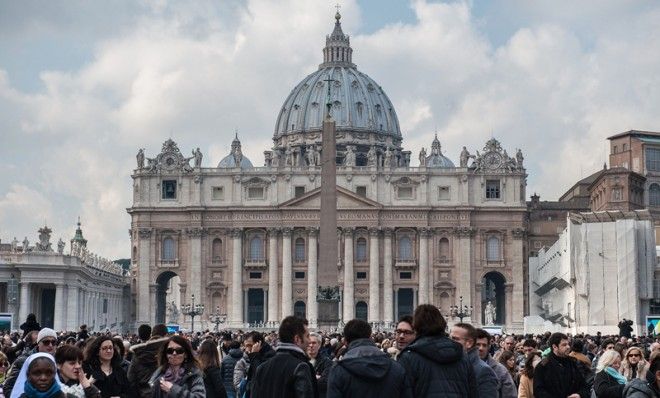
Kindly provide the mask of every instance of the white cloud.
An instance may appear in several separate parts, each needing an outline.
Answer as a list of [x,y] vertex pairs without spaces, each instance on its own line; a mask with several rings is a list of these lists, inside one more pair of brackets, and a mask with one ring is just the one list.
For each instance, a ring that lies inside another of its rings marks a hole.
[[[129,218],[125,211],[132,201],[130,175],[138,148],[144,147],[149,157],[156,155],[163,141],[171,136],[186,155],[194,147],[202,148],[205,166],[215,166],[227,153],[236,128],[243,144],[243,152],[258,166],[263,164],[263,151],[270,149],[276,115],[290,89],[321,62],[321,50],[332,28],[334,11],[326,1],[288,1],[253,0],[224,3],[210,1],[188,6],[162,1],[122,6],[114,20],[121,29],[95,32],[94,26],[104,13],[98,12],[77,31],[69,21],[83,21],[85,12],[60,12],[28,14],[12,8],[13,29],[39,35],[84,33],[92,51],[85,62],[70,68],[50,67],[46,59],[40,74],[42,89],[30,92],[20,90],[0,62],[0,155],[10,173],[0,175],[0,223],[3,237],[15,230],[34,236],[45,214],[66,238],[73,232],[76,216],[81,215],[90,246],[106,257],[127,257]],[[383,86],[398,111],[405,147],[416,154],[422,146],[429,147],[437,126],[444,153],[456,162],[463,144],[473,153],[494,135],[510,153],[522,147],[529,174],[529,192],[538,191],[544,199],[554,199],[578,178],[600,168],[605,157],[604,137],[633,128],[657,130],[660,122],[656,108],[660,100],[659,58],[660,38],[655,32],[660,6],[636,3],[623,8],[610,1],[595,15],[566,13],[567,1],[552,10],[533,2],[510,10],[511,34],[495,45],[483,22],[469,2],[440,3],[416,0],[411,5],[418,19],[412,23],[389,24],[370,34],[350,36],[356,65]],[[364,12],[354,0],[342,4],[344,32],[357,32]],[[500,0],[497,4],[511,6],[518,1]],[[16,227],[19,216],[27,231]],[[19,40],[15,34],[1,40]]]

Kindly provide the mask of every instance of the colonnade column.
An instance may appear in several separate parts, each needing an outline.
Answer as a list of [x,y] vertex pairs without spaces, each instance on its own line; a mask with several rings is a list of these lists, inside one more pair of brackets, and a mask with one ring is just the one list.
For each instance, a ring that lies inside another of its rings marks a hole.
[[[150,270],[151,252],[150,254],[152,230],[148,229],[139,229],[138,233],[139,239],[139,250],[137,292],[137,301],[136,305],[137,319],[137,324],[141,324],[146,323],[151,324],[151,319],[150,315],[152,311],[150,304],[149,290],[150,280]],[[84,322],[87,322],[87,318],[83,315]],[[83,303],[86,303],[83,298]]]
[[272,228],[268,230],[269,244],[268,281],[268,322],[275,322],[279,321],[278,312],[278,303],[279,299],[278,294],[278,252],[277,247],[278,229]]
[[307,298],[307,318],[311,328],[317,328],[318,309],[317,296],[318,277],[317,274],[318,269],[317,240],[318,228],[308,228],[308,253]]
[[379,230],[376,228],[370,228],[369,231],[370,238],[369,251],[369,301],[368,322],[376,322],[381,320],[379,303],[380,299],[380,291],[379,286],[380,282],[379,275]]
[[383,268],[384,273],[383,288],[383,300],[384,304],[383,309],[383,318],[384,322],[389,323],[394,321],[393,316],[394,311],[393,302],[394,302],[393,295],[393,278],[392,249],[392,229],[388,228],[383,230],[384,236]]
[[419,285],[418,292],[419,304],[429,304],[429,275],[428,252],[428,243],[429,231],[426,229],[421,229],[419,235],[420,239],[419,252],[419,268],[418,279]]
[[56,284],[55,300],[54,313],[54,330],[59,331],[64,330],[65,326],[64,322],[66,318],[64,312],[67,307],[64,302],[64,284]]
[[243,230],[238,228],[231,231],[233,248],[232,259],[232,269],[231,302],[232,308],[231,312],[230,325],[237,327],[243,327],[243,300],[242,277],[242,244]]
[[343,298],[343,318],[344,322],[348,322],[354,318],[355,307],[354,300],[354,289],[353,244],[353,235],[354,231],[353,228],[344,228],[344,275]]
[[68,288],[68,292],[67,306],[69,310],[67,316],[67,322],[66,329],[70,331],[76,331],[80,325],[78,322],[79,318],[79,314],[78,287],[70,285]]
[[25,322],[27,317],[30,312],[31,302],[29,292],[29,282],[21,282],[20,294],[19,313],[20,322]]
[[282,259],[283,266],[282,273],[282,304],[281,313],[282,319],[292,314],[292,277],[293,279],[292,271],[291,242],[292,236],[292,232],[291,228],[284,228],[282,231],[283,240]]

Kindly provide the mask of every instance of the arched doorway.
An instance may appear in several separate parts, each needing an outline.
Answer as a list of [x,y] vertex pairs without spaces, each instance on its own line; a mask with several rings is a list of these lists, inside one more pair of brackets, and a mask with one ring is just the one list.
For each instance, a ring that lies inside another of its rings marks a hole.
[[482,324],[486,324],[485,310],[489,300],[495,309],[495,315],[493,318],[493,323],[497,325],[505,325],[505,288],[506,280],[502,274],[498,272],[493,271],[484,275],[482,282],[481,306],[482,310]]
[[356,303],[355,316],[356,319],[360,319],[366,321],[367,321],[368,317],[368,305],[364,301],[360,301]]
[[169,305],[173,302],[180,312],[179,278],[177,274],[171,271],[166,271],[158,276],[156,282],[156,310],[155,319],[156,323],[179,323],[182,319],[180,314],[172,319],[168,319],[168,311]]

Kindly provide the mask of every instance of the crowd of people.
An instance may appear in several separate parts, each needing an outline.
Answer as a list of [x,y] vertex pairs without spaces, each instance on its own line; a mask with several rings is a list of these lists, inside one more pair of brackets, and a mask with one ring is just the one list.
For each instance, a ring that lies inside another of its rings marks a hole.
[[419,305],[412,315],[401,318],[393,332],[374,331],[368,322],[357,319],[348,322],[341,333],[310,332],[306,320],[291,315],[282,321],[277,332],[235,331],[169,334],[166,325],[140,325],[136,335],[113,335],[109,333],[89,333],[83,324],[77,332],[57,332],[48,328],[41,328],[32,313],[21,327],[23,333],[3,334],[0,351],[0,398],[112,398],[195,398],[208,397],[248,398],[293,397],[326,398],[349,397],[370,398],[406,397],[553,398],[660,398],[660,339],[643,336],[566,335],[561,333],[538,335],[493,335],[468,323],[457,323],[449,327],[437,308],[431,305]]

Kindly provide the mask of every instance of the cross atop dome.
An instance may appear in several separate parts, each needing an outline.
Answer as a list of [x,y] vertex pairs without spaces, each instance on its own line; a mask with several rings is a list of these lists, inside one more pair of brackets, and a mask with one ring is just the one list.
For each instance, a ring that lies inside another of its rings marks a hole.
[[339,11],[340,6],[337,4],[337,11],[335,15],[335,25],[332,33],[328,36],[326,36],[326,45],[323,50],[324,58],[324,62],[320,66],[320,68],[337,65],[354,67],[355,66],[352,62],[352,49],[350,46],[349,36],[344,34],[342,29],[340,20],[341,18]]

